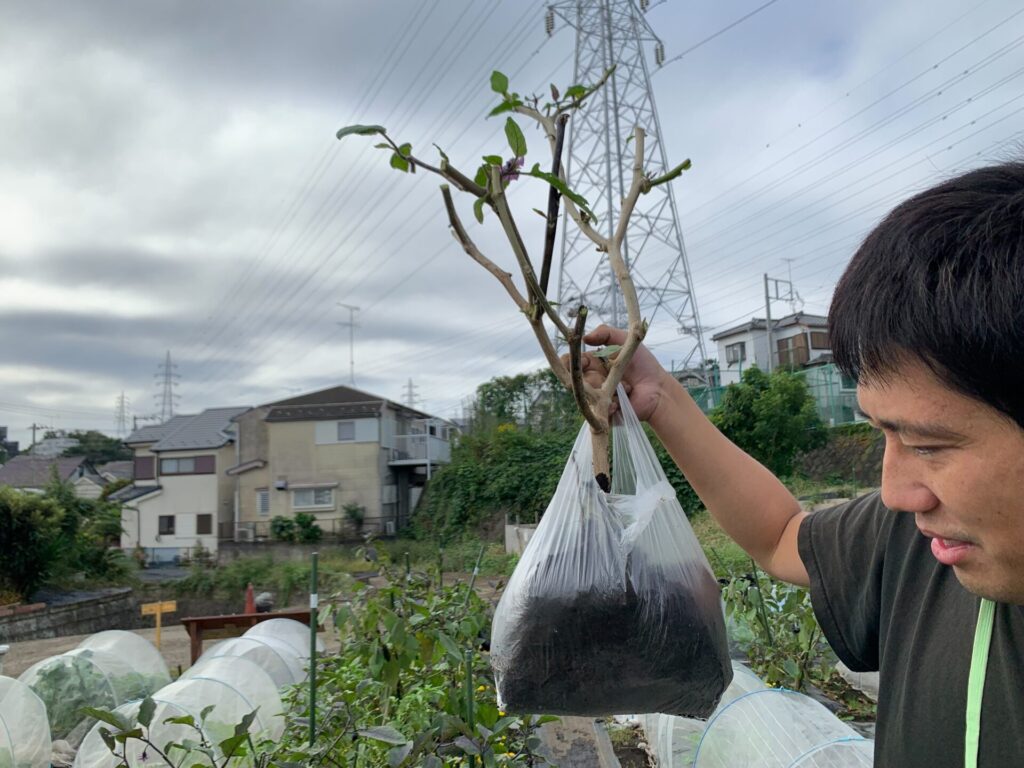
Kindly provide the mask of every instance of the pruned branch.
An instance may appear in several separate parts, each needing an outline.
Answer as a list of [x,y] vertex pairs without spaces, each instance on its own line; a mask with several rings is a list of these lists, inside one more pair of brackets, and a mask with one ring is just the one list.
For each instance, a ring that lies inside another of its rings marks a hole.
[[481,252],[467,233],[455,208],[450,189],[447,185],[440,185],[453,236],[467,254],[494,276],[495,276],[522,312],[527,312],[529,308],[529,303],[520,293],[514,283],[511,273],[501,269]]
[[591,401],[582,374],[582,343],[588,311],[585,306],[580,305],[571,335],[567,338],[569,349],[571,384],[571,390],[580,411],[595,432],[602,432],[607,430],[608,426],[607,421],[602,421],[594,412]]
[[[552,185],[549,189],[548,207],[546,217],[545,243],[541,270],[540,283],[541,292],[547,295],[551,266],[555,244],[561,195],[558,189]],[[561,159],[568,116],[564,115],[557,120],[557,131],[552,168],[552,176],[561,177]]]

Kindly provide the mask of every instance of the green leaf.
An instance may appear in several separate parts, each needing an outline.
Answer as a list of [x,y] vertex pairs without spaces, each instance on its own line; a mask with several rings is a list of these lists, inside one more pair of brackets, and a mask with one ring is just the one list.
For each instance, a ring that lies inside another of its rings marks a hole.
[[440,146],[433,142],[433,145],[437,150],[440,156],[446,163],[450,161],[448,155],[442,150]]
[[408,742],[407,738],[394,728],[387,726],[377,726],[366,729],[361,729],[357,731],[358,735],[362,737],[394,745],[403,745]]
[[482,159],[490,165],[502,166],[504,162],[503,157],[496,155],[485,155]]
[[477,744],[465,736],[459,736],[454,740],[454,744],[467,754],[474,756],[480,755],[480,749]]
[[155,702],[152,698],[147,696],[142,702],[137,717],[138,724],[148,728],[151,722],[156,706]]
[[428,755],[421,760],[421,768],[443,768],[443,762],[437,755]]
[[792,659],[787,658],[782,661],[782,668],[791,679],[794,680],[799,676],[799,668],[795,661]]
[[350,135],[371,135],[378,134],[382,135],[386,134],[386,130],[383,126],[377,125],[359,125],[357,124],[344,127],[338,131],[336,135],[339,140]]
[[607,358],[616,353],[621,349],[621,345],[609,345],[597,350],[592,353],[593,356],[601,358]]
[[463,654],[462,650],[449,635],[441,631],[438,635],[440,642],[450,656],[455,660],[459,662],[463,661]]
[[195,727],[195,721],[192,715],[184,715],[182,716],[167,718],[163,721],[166,724],[173,724],[182,725],[190,727]]
[[494,116],[514,110],[514,105],[509,101],[504,101],[489,112],[488,117]]
[[82,707],[81,712],[88,716],[113,726],[121,731],[127,730],[131,725],[124,717],[114,712],[92,707]]
[[104,727],[99,727],[99,733],[101,738],[108,749],[112,752],[114,752],[116,745],[115,740],[110,730]]
[[489,165],[485,164],[479,167],[475,176],[474,181],[478,186],[486,188],[488,183],[489,173]]
[[576,84],[570,87],[566,90],[566,97],[572,99],[579,99],[586,95],[587,89],[585,86]]
[[487,200],[483,197],[480,197],[474,202],[473,207],[474,215],[477,221],[482,224],[484,219],[484,206]]
[[404,172],[409,172],[409,163],[407,160],[397,153],[393,153],[390,160],[391,167]]
[[492,72],[490,80],[491,87],[494,92],[501,94],[505,94],[508,90],[509,82],[507,76],[496,70]]
[[408,740],[405,744],[395,747],[388,751],[388,765],[392,768],[398,768],[405,760],[411,752],[413,748],[413,742]]
[[585,198],[569,189],[563,180],[559,177],[541,170],[539,164],[535,164],[529,173],[529,175],[546,181],[557,189],[563,195],[567,197],[571,200],[583,211],[589,216],[592,221],[597,221],[597,218],[590,209],[588,203]]
[[209,715],[217,706],[212,704],[204,707],[200,712],[200,721],[204,722]]
[[505,133],[514,157],[524,157],[527,153],[527,146],[525,138],[517,123],[511,117],[507,119],[505,126]]

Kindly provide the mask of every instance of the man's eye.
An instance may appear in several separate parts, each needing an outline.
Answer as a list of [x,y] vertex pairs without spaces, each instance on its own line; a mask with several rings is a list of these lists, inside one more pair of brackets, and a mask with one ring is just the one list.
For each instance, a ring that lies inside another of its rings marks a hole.
[[943,446],[906,446],[919,456],[932,456],[942,450]]

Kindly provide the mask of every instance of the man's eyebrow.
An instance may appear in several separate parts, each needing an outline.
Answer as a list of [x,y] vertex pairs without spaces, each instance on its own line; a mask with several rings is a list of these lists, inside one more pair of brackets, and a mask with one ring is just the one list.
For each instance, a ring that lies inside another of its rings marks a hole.
[[858,407],[855,410],[856,414],[882,429],[891,431],[901,435],[909,435],[931,439],[946,440],[967,440],[966,436],[946,426],[930,422],[916,423],[894,420],[876,419]]

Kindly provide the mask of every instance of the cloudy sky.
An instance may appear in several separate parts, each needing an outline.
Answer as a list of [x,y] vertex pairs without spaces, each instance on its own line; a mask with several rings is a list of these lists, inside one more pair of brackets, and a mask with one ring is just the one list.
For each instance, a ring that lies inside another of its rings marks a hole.
[[[115,431],[115,398],[124,392],[132,415],[158,410],[157,368],[169,351],[179,376],[177,411],[265,402],[349,379],[349,305],[357,306],[354,353],[357,386],[399,401],[412,379],[420,408],[454,417],[478,384],[494,376],[534,370],[543,363],[528,327],[494,279],[468,260],[448,234],[434,177],[400,175],[365,138],[333,139],[336,129],[352,122],[379,123],[418,149],[436,142],[471,172],[483,153],[507,153],[501,121],[482,119],[494,102],[488,83],[491,69],[506,71],[519,91],[538,92],[573,81],[574,30],[560,19],[551,38],[544,33],[544,1],[510,0],[210,0],[0,0],[0,421],[24,444],[30,424]],[[825,314],[835,281],[865,231],[901,198],[955,172],[1019,153],[1024,120],[1024,11],[1015,0],[871,0],[828,4],[808,0],[652,1],[646,19],[663,42],[667,64],[659,69],[646,45],[665,148],[672,161],[690,157],[694,167],[673,186],[704,336],[764,311],[762,273],[793,280],[805,311]],[[545,205],[544,184],[524,181],[512,189],[529,244],[540,253],[540,232],[529,209]],[[693,345],[663,316],[656,318],[649,341],[666,364],[685,356]],[[513,267],[495,224],[472,224],[474,236],[495,261]],[[527,130],[532,159],[541,160],[539,134]]]

